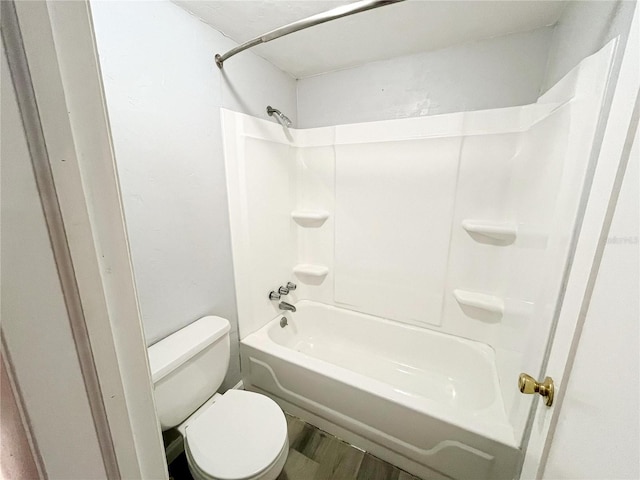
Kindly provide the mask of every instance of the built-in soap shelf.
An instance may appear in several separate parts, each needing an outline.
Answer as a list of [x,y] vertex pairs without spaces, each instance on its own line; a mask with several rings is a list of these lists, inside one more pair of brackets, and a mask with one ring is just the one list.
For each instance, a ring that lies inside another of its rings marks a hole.
[[518,226],[516,224],[492,222],[472,219],[464,219],[461,224],[464,229],[471,234],[479,235],[503,242],[507,242],[511,243],[516,239]]
[[454,296],[460,305],[481,309],[489,312],[502,315],[505,308],[503,299],[495,296],[476,292],[458,289],[453,290]]
[[296,210],[291,213],[292,219],[299,225],[303,227],[310,228],[317,228],[322,226],[329,217],[329,212],[322,210],[309,210]]
[[293,269],[293,273],[300,275],[305,275],[315,277],[323,277],[327,275],[329,270],[326,266],[310,264],[297,264]]
[[294,274],[304,283],[315,285],[317,285],[321,283],[327,275],[329,271],[328,267],[322,265],[308,264],[299,264],[293,267]]

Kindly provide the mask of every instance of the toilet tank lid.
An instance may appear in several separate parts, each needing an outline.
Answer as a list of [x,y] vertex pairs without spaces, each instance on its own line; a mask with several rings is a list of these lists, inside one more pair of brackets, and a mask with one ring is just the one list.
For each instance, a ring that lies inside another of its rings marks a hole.
[[148,348],[148,355],[153,383],[158,381],[201,351],[228,333],[230,329],[230,325],[227,319],[214,316],[205,316],[154,344]]

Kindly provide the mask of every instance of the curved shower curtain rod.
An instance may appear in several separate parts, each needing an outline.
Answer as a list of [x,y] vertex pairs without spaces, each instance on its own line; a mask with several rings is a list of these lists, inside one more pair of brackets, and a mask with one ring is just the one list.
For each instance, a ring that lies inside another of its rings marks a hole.
[[224,61],[240,52],[258,45],[307,28],[343,17],[388,5],[400,2],[405,0],[363,0],[329,10],[289,24],[266,33],[242,44],[221,55],[216,53],[215,58],[217,66],[222,70]]

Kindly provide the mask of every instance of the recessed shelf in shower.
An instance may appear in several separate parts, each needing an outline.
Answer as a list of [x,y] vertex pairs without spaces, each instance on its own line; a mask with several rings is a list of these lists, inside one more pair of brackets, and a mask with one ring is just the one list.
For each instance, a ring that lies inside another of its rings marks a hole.
[[322,265],[306,264],[297,264],[293,269],[294,274],[304,283],[315,285],[322,283],[322,282],[327,275],[329,271],[328,267]]
[[453,291],[454,296],[458,302],[462,305],[476,308],[493,313],[500,314],[504,314],[504,299],[491,295],[459,289]]
[[492,222],[480,220],[464,219],[461,224],[464,229],[471,234],[477,234],[497,240],[512,243],[515,239],[517,235],[517,225],[515,224]]
[[295,222],[299,225],[303,227],[310,228],[317,228],[323,225],[329,217],[329,212],[322,210],[296,210],[291,213],[291,216]]

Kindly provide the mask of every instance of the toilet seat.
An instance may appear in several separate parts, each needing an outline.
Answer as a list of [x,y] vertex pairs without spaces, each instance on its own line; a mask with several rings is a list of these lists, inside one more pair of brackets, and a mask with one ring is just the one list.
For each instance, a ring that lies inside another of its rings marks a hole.
[[[289,447],[288,448],[288,441],[283,447],[281,452],[272,464],[263,471],[257,475],[249,478],[241,479],[244,480],[276,480],[283,468],[287,459]],[[211,476],[207,473],[200,470],[190,454],[189,450],[185,448],[189,469],[194,480],[221,480]]]
[[227,480],[252,480],[274,478],[280,473],[288,452],[288,443],[286,419],[280,407],[272,400],[264,395],[240,390],[229,390],[196,419],[186,427],[185,448],[190,467],[197,476],[204,479]]

